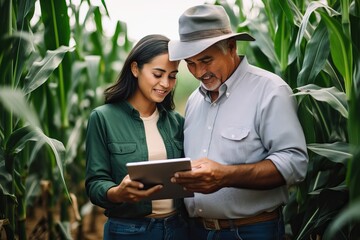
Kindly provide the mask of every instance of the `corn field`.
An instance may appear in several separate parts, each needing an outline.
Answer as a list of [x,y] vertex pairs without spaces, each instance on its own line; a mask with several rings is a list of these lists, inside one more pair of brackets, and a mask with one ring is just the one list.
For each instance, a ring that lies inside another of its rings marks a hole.
[[[111,37],[105,34],[103,21],[108,15],[106,0],[102,0],[100,6],[92,5],[91,0],[82,0],[78,5],[69,0],[0,0],[0,213],[0,239],[16,239],[25,240],[31,237],[26,230],[27,220],[35,207],[40,205],[46,215],[42,220],[47,226],[45,239],[85,239],[81,231],[84,215],[92,209],[84,190],[85,161],[84,140],[88,114],[92,109],[103,103],[103,90],[116,79],[125,58],[134,43],[128,39],[126,22],[118,21]],[[360,98],[360,0],[335,0],[321,1],[299,0],[262,0],[262,4],[253,4],[251,10],[257,16],[251,18],[243,9],[243,0],[229,2],[220,0],[210,4],[223,5],[229,15],[234,32],[246,31],[256,38],[255,42],[239,44],[239,54],[246,54],[250,63],[278,74],[289,84],[299,105],[298,114],[305,133],[310,159],[306,179],[297,185],[289,187],[290,200],[284,208],[287,239],[360,239]],[[182,105],[196,84],[187,73],[180,73],[175,96],[178,105]],[[36,4],[40,5],[41,15],[38,19],[34,13]],[[70,220],[76,222],[77,230],[75,235]],[[93,25],[93,29],[84,27],[89,24]],[[80,9],[87,9],[84,14]]]

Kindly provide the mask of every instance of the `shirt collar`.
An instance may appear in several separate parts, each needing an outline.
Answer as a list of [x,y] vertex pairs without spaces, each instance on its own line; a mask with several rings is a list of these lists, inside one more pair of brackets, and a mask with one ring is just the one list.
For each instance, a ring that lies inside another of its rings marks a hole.
[[[140,113],[126,100],[124,101],[120,101],[119,103],[123,108],[123,109],[131,115],[135,117],[140,119]],[[165,108],[161,105],[157,104],[157,109],[159,113],[160,117],[164,116],[167,112]]]

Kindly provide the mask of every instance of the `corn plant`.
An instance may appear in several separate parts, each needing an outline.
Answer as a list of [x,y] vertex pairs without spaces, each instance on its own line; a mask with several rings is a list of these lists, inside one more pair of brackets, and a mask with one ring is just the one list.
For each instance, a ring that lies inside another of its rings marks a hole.
[[[106,84],[114,80],[114,76],[119,70],[113,67],[121,64],[121,54],[125,54],[131,46],[131,42],[127,39],[126,26],[119,21],[111,39],[106,38],[102,30],[102,18],[107,16],[105,3],[103,1],[104,14],[99,6],[92,6],[89,1],[81,1],[80,5],[88,4],[88,12],[84,22],[80,22],[79,13],[80,7],[64,0],[39,1],[42,16],[34,23],[33,18],[36,1],[11,1],[0,1],[1,22],[2,26],[0,33],[0,146],[0,211],[1,229],[5,228],[7,239],[28,239],[25,232],[26,210],[30,210],[36,199],[41,197],[40,183],[47,182],[47,187],[42,194],[46,195],[42,201],[46,203],[47,239],[71,239],[68,212],[70,201],[69,196],[84,196],[83,183],[84,155],[83,150],[84,132],[89,111],[101,102],[97,97]],[[61,207],[61,221],[55,223],[53,213],[59,202]],[[83,27],[88,21],[97,27],[91,31],[86,31]],[[123,46],[119,46],[119,37],[124,37]],[[74,19],[74,25],[70,25],[70,19]],[[71,37],[75,45],[70,47]],[[70,190],[76,194],[69,194]],[[69,9],[72,14],[68,15]]]
[[[246,53],[251,61],[256,65],[269,70],[283,77],[294,90],[294,97],[298,98],[299,107],[298,114],[304,130],[308,147],[310,159],[307,176],[304,182],[290,188],[290,202],[285,206],[284,213],[288,237],[295,239],[313,239],[317,237],[328,239],[350,239],[360,235],[356,227],[360,220],[359,205],[359,190],[355,186],[359,181],[359,138],[360,134],[359,121],[359,111],[360,107],[359,94],[359,47],[360,43],[357,31],[360,25],[359,16],[360,1],[301,1],[279,1],[263,0],[261,6],[254,6],[259,13],[255,19],[248,19],[245,13],[235,13],[230,6],[222,1],[218,3],[226,6],[238,31],[249,31],[257,40],[247,48]],[[242,1],[235,1],[240,10],[243,5]]]
[[63,47],[55,51],[47,51],[43,57],[34,52],[33,39],[28,25],[31,18],[31,6],[25,6],[23,2],[14,8],[11,1],[1,2],[1,8],[7,22],[5,30],[1,32],[1,43],[2,48],[0,53],[1,59],[1,84],[0,97],[2,117],[1,122],[1,160],[0,164],[1,172],[1,193],[0,197],[2,203],[0,213],[2,219],[6,219],[8,224],[4,226],[8,239],[14,239],[16,234],[19,239],[26,239],[25,227],[26,213],[26,202],[27,194],[32,194],[26,191],[25,183],[28,172],[28,167],[41,151],[46,151],[58,170],[60,179],[66,193],[67,189],[64,180],[63,163],[64,147],[62,143],[47,136],[44,132],[37,114],[32,109],[28,102],[32,91],[43,84],[49,76],[60,63],[64,55],[71,49]]

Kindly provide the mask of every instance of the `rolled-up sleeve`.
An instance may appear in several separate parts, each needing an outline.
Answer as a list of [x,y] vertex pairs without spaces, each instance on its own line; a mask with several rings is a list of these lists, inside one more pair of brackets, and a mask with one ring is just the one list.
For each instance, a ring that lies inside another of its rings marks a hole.
[[305,138],[302,127],[298,119],[296,99],[292,94],[291,89],[287,86],[284,85],[273,89],[265,98],[260,107],[260,135],[265,148],[268,149],[268,153],[267,159],[270,159],[275,165],[286,181],[288,186],[301,181],[305,178],[308,162],[308,157]]

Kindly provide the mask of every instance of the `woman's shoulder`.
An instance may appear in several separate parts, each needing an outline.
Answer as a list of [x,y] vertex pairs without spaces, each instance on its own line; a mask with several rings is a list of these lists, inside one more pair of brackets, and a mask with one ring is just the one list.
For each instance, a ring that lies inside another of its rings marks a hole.
[[178,111],[174,110],[169,110],[171,111],[167,111],[167,115],[169,120],[175,121],[181,123],[181,125],[184,121],[184,118]]
[[108,103],[98,106],[92,110],[92,112],[96,112],[101,114],[105,114],[110,113],[114,111],[118,111],[124,109],[125,109],[125,104],[121,102],[117,102],[119,103]]
[[120,119],[124,117],[129,115],[130,110],[127,110],[125,105],[124,104],[118,103],[108,103],[101,105],[93,109],[90,115],[90,117],[96,117],[94,116],[101,118],[111,119],[113,118]]
[[170,116],[176,118],[183,118],[183,117],[178,111],[174,110],[167,110],[163,111],[165,112]]

